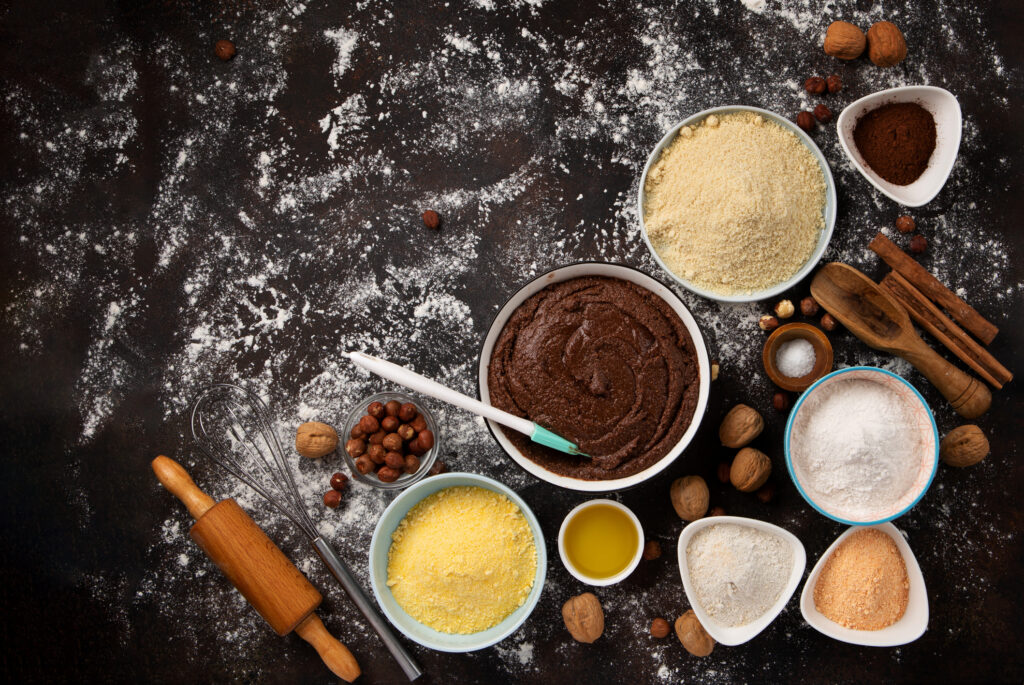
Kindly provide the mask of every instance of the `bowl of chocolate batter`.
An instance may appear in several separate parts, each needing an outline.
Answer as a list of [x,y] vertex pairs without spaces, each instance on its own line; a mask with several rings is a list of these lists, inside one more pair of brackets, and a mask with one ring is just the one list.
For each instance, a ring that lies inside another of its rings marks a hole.
[[518,416],[525,417],[576,443],[589,457],[564,454],[531,442],[527,437],[488,421],[488,426],[497,441],[515,462],[539,479],[573,490],[605,492],[634,486],[660,473],[679,457],[695,435],[708,403],[711,370],[704,340],[696,322],[681,300],[664,284],[630,267],[604,263],[579,263],[551,270],[521,287],[499,311],[483,343],[479,363],[480,399]]

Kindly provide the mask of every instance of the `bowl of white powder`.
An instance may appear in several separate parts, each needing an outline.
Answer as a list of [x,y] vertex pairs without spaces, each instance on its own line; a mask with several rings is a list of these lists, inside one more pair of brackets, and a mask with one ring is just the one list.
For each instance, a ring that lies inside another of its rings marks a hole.
[[894,519],[906,513],[921,499],[933,480],[938,465],[939,437],[933,415],[921,394],[905,379],[888,371],[873,367],[852,367],[836,371],[818,380],[798,400],[787,423],[784,443],[787,468],[799,492],[810,505],[829,518],[850,525],[873,525]]
[[745,643],[763,631],[780,613],[794,593],[802,577],[806,564],[806,552],[800,540],[793,534],[777,526],[753,519],[731,516],[706,517],[689,524],[682,530],[677,547],[678,560],[685,593],[693,610],[704,629],[719,643],[731,646]]

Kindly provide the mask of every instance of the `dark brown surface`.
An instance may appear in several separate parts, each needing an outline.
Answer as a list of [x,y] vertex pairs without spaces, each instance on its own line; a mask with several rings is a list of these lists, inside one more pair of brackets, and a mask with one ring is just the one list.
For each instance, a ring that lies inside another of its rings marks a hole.
[[[965,113],[964,139],[949,184],[933,202],[911,212],[930,244],[921,262],[1001,329],[989,350],[1013,372],[1024,362],[1024,282],[1022,77],[1024,21],[1018,0],[970,4],[886,3],[884,11],[908,37],[908,60],[888,70],[875,69],[865,58],[842,64],[822,54],[819,41],[832,18],[847,18],[864,28],[884,16],[874,2],[838,2],[824,12],[818,2],[769,2],[761,15],[728,0],[679,4],[551,2],[490,11],[464,3],[193,2],[8,2],[0,12],[0,222],[0,446],[3,675],[15,682],[330,682],[330,674],[299,637],[276,638],[187,539],[187,512],[154,482],[148,463],[158,452],[179,456],[217,499],[234,491],[219,471],[197,460],[185,429],[187,401],[205,381],[254,378],[280,415],[296,417],[298,403],[323,394],[339,415],[381,387],[337,365],[338,348],[361,347],[473,392],[479,343],[499,305],[527,279],[565,262],[599,258],[633,265],[664,281],[636,231],[635,190],[646,154],[673,123],[704,108],[740,101],[791,116],[816,104],[801,87],[807,76],[839,73],[844,89],[824,100],[834,112],[877,89],[926,81],[954,91]],[[655,641],[647,632],[655,615],[672,621],[687,609],[674,559],[681,523],[668,504],[670,482],[697,473],[711,483],[711,506],[779,524],[800,537],[812,564],[843,529],[805,505],[786,475],[781,447],[785,415],[770,408],[774,390],[756,360],[764,339],[755,320],[773,306],[722,307],[683,293],[722,368],[697,440],[679,462],[648,484],[618,495],[665,550],[617,587],[595,590],[606,607],[606,634],[592,645],[575,644],[562,628],[559,607],[584,589],[561,568],[554,542],[563,515],[588,497],[544,485],[513,468],[483,428],[451,411],[441,415],[442,460],[453,470],[477,471],[509,481],[536,513],[547,538],[548,582],[535,614],[501,646],[468,656],[413,648],[432,682],[874,682],[1022,682],[1024,656],[1018,644],[1024,565],[1021,433],[1024,404],[1017,380],[995,395],[992,410],[977,422],[991,439],[992,456],[966,470],[941,467],[925,500],[897,522],[921,563],[932,607],[928,632],[914,644],[874,650],[831,641],[803,623],[795,600],[759,638],[698,661],[669,637]],[[865,248],[875,232],[908,212],[876,193],[846,162],[832,127],[818,126],[814,134],[836,177],[839,212],[827,260],[848,261],[878,280],[886,267]],[[244,507],[325,594],[321,615],[363,665],[365,682],[402,682],[401,675],[298,534],[267,506],[253,499]],[[769,423],[755,444],[773,459],[775,498],[767,505],[716,481],[717,465],[733,456],[717,443],[717,420],[738,400],[757,407]],[[298,466],[311,484],[310,505],[365,586],[368,539],[387,495],[372,500],[354,485],[330,516],[316,506],[338,461]],[[320,120],[357,93],[366,109],[364,122],[330,150]],[[831,334],[837,366],[890,363],[839,329]],[[929,400],[943,434],[962,422],[913,369],[897,367]],[[324,31],[352,27],[360,38],[343,74],[332,76],[337,52]],[[416,307],[445,294],[465,305],[463,318],[415,317]],[[228,36],[239,51],[228,63],[214,56],[212,45]],[[336,395],[315,384],[325,368],[344,381]],[[284,305],[296,314],[280,329],[262,323]],[[439,231],[423,228],[421,214],[429,207],[443,215]],[[375,503],[346,519],[352,501]],[[807,282],[785,295],[796,301],[807,295]],[[422,264],[446,265],[421,277]]]

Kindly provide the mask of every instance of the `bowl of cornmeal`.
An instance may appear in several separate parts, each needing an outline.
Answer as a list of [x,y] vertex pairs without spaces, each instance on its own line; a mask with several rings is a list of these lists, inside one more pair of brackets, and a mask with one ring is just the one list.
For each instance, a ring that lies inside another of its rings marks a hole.
[[648,158],[639,184],[638,205],[643,237],[656,262],[679,284],[702,297],[725,302],[757,301],[778,295],[807,276],[819,261],[830,240],[836,219],[836,190],[828,163],[810,137],[789,120],[766,110],[744,106],[727,106],[704,110],[680,122],[665,135]]
[[540,597],[546,574],[546,548],[540,525],[528,506],[512,489],[488,477],[466,473],[449,473],[429,477],[409,487],[386,508],[375,528],[369,552],[369,570],[372,590],[387,619],[408,638],[430,649],[448,652],[470,652],[496,644],[519,628],[532,612]]

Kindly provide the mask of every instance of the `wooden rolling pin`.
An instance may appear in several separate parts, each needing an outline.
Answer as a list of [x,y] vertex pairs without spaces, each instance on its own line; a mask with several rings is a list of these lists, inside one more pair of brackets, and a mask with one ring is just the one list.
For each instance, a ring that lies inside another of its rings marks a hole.
[[320,593],[232,498],[216,503],[196,486],[187,472],[179,463],[165,456],[159,456],[150,463],[159,481],[186,506],[196,521],[190,532],[192,537],[250,603],[281,637],[294,630],[315,648],[324,662],[334,674],[348,682],[355,680],[361,672],[356,660],[349,650],[329,633],[314,611],[323,599]]

